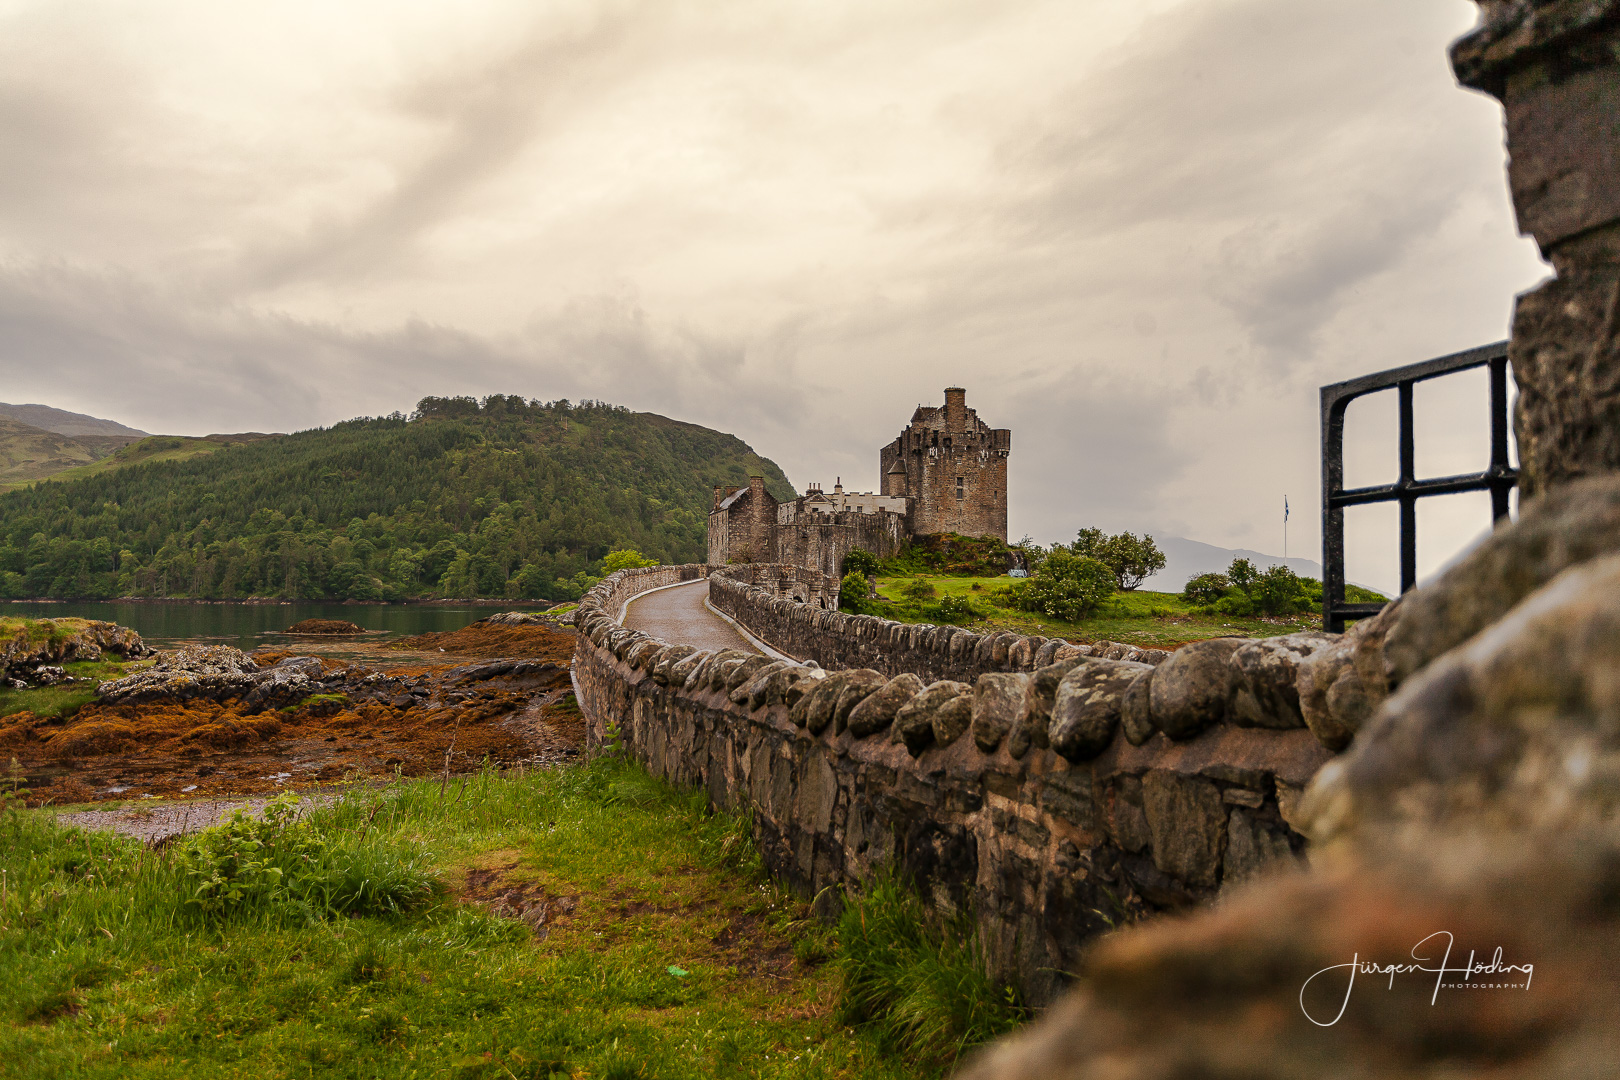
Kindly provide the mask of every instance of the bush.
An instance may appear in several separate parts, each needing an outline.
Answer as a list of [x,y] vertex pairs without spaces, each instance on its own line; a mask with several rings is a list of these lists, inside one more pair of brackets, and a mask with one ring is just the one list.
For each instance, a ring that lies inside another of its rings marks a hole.
[[[1286,566],[1279,564],[1260,570],[1248,559],[1239,558],[1233,560],[1226,574],[1205,574],[1189,581],[1182,595],[1190,601],[1212,605],[1214,611],[1230,616],[1247,617],[1258,613],[1273,616],[1293,614],[1313,609],[1321,601],[1321,585],[1314,579],[1301,579]],[[1217,591],[1217,585],[1223,582],[1226,586]]]
[[839,596],[839,609],[853,613],[865,613],[867,606],[867,601],[870,591],[870,585],[865,575],[854,571],[844,574],[841,582]]
[[879,571],[880,564],[876,555],[863,549],[856,548],[848,552],[844,557],[841,567],[841,574],[858,573],[864,577],[874,575]]
[[1233,584],[1226,574],[1214,573],[1204,573],[1191,578],[1184,587],[1182,598],[1189,603],[1205,605],[1216,603]]
[[979,616],[969,599],[959,595],[946,595],[928,609],[928,616],[943,624],[959,624],[971,621]]
[[1306,608],[1308,603],[1302,582],[1287,566],[1279,564],[1271,567],[1259,574],[1250,589],[1250,595],[1257,608],[1270,615],[1291,614]]
[[1025,609],[1073,622],[1094,610],[1115,592],[1116,580],[1113,571],[1099,560],[1059,548],[1053,551],[1036,574],[1028,580],[1019,597],[1020,605]]
[[345,836],[339,841],[297,816],[297,797],[288,793],[269,801],[261,819],[253,819],[238,809],[227,823],[203,830],[184,843],[180,858],[191,888],[185,903],[209,921],[218,922],[239,914],[277,912],[313,917],[397,914],[425,904],[435,895],[436,878],[421,868],[412,852],[384,848]]
[[1247,594],[1241,589],[1233,586],[1214,604],[1214,610],[1220,614],[1237,617],[1248,617],[1254,613],[1254,604]]
[[1107,566],[1113,574],[1117,588],[1124,591],[1136,590],[1150,575],[1166,566],[1166,559],[1150,535],[1138,537],[1128,531],[1110,536],[1095,528],[1087,528],[1079,531],[1075,542],[1070,549],[1074,554],[1097,559]]
[[920,577],[916,577],[906,583],[901,589],[902,595],[911,600],[920,601],[931,599],[937,595],[937,590],[933,584],[926,579]]

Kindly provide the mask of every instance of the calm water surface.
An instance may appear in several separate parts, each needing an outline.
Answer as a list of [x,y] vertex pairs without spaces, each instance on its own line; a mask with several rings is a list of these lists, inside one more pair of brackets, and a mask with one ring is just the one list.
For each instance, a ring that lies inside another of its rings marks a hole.
[[294,623],[310,618],[341,619],[378,633],[364,640],[377,641],[423,633],[459,629],[496,612],[510,610],[543,610],[549,605],[516,603],[497,606],[355,605],[311,603],[267,604],[214,604],[83,602],[54,603],[22,602],[0,603],[0,614],[38,618],[74,617],[110,621],[134,629],[150,644],[161,649],[188,642],[230,645],[244,649],[288,639],[283,632]]

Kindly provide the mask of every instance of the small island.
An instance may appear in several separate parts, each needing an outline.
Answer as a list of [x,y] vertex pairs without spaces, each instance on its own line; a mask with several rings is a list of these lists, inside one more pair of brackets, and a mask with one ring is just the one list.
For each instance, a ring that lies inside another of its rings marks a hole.
[[355,635],[367,633],[365,629],[351,622],[332,619],[306,619],[289,626],[285,632],[290,634],[313,635]]

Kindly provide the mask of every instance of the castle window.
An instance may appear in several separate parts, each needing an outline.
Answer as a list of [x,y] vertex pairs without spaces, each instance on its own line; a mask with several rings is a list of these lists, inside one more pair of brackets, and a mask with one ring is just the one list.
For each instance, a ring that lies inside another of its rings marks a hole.
[[956,498],[961,501],[964,497],[964,486],[965,482],[964,477],[958,476],[956,479]]

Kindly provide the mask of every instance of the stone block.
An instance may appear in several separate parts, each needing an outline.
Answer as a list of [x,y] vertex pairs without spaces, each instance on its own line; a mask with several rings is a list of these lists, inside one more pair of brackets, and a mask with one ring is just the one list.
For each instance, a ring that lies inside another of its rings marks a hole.
[[1040,807],[1057,818],[1079,828],[1090,828],[1094,824],[1092,778],[1089,770],[1067,770],[1048,773],[1043,776],[1038,798]]
[[1200,778],[1184,776],[1165,770],[1152,770],[1143,777],[1143,802],[1152,841],[1154,865],[1161,871],[1193,886],[1213,887],[1217,884],[1225,843],[1226,808],[1216,784]]
[[1282,729],[1296,728],[1306,726],[1301,712],[1297,686],[1298,666],[1302,660],[1337,640],[1337,636],[1318,632],[1305,632],[1254,641],[1237,650],[1231,658],[1236,674],[1229,709],[1231,720],[1238,725]]
[[1237,670],[1231,662],[1232,654],[1249,643],[1248,639],[1218,638],[1185,644],[1156,669],[1150,689],[1150,705],[1154,726],[1173,739],[1189,739],[1213,724],[1224,721]]
[[913,755],[918,755],[934,741],[933,720],[939,708],[948,701],[971,690],[966,684],[950,680],[941,680],[928,686],[896,713],[895,732]]
[[959,695],[946,700],[932,713],[932,728],[934,740],[939,746],[949,746],[964,734],[971,724],[973,700],[971,692],[964,692]]
[[799,784],[795,816],[801,826],[814,833],[827,833],[831,828],[839,790],[836,774],[825,752],[819,747],[813,747],[805,760]]
[[783,663],[764,656],[751,656],[728,671],[724,678],[724,688],[728,695],[744,684],[757,673],[776,664]]
[[849,672],[835,672],[824,679],[791,709],[790,718],[795,725],[805,727],[813,734],[820,734],[830,723],[840,695],[849,676]]
[[674,669],[684,660],[697,653],[697,649],[688,645],[673,645],[664,650],[652,671],[652,677],[655,684],[681,686],[684,681],[684,671],[680,678],[675,678]]
[[1227,844],[1223,859],[1222,879],[1223,885],[1237,884],[1254,878],[1269,868],[1295,865],[1295,858],[1285,831],[1281,826],[1268,822],[1248,809],[1238,807],[1231,811],[1227,832]]
[[1052,749],[1071,761],[1091,760],[1107,748],[1119,726],[1126,691],[1134,680],[1149,669],[1144,665],[1123,661],[1094,660],[1070,670],[1060,681],[1055,695],[1049,736]]
[[1023,720],[1029,680],[1027,675],[1008,673],[988,673],[980,676],[975,683],[971,708],[971,728],[975,744],[986,753],[993,753],[1010,732]]
[[742,674],[742,668],[733,676],[742,675],[735,686],[729,691],[728,698],[732,703],[749,708],[758,706],[749,704],[757,694],[759,701],[763,701],[766,685],[771,675],[789,666],[788,662],[780,661],[772,661],[756,667],[750,674]]
[[1155,672],[1151,668],[1134,679],[1126,691],[1121,709],[1121,726],[1127,740],[1134,746],[1141,746],[1151,737],[1154,731],[1151,709],[1151,684]]
[[924,685],[917,675],[906,673],[891,679],[878,690],[866,698],[849,713],[847,725],[851,734],[858,738],[864,738],[887,730],[893,724],[897,711],[923,691]]
[[832,720],[835,733],[843,732],[852,711],[870,696],[883,688],[888,681],[882,673],[870,668],[850,671],[833,709]]

